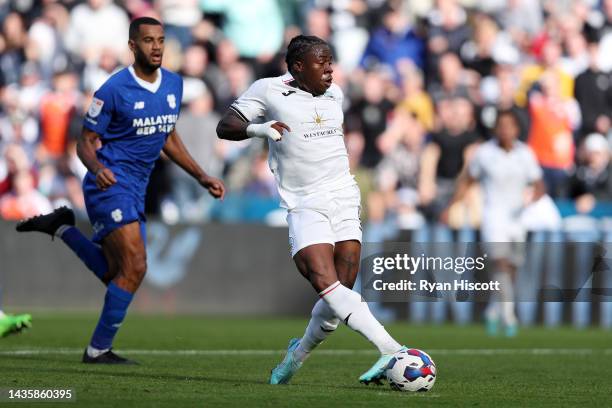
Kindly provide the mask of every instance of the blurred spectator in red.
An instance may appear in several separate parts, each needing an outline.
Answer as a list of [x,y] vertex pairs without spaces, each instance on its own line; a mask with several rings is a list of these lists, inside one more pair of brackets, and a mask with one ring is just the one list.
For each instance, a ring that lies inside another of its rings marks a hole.
[[0,214],[3,219],[10,220],[18,220],[34,216],[43,213],[49,213],[52,209],[51,204],[47,198],[35,189],[34,179],[31,173],[27,171],[21,171],[13,176],[12,184],[13,188],[8,194],[4,195],[0,199]]
[[543,176],[548,194],[553,198],[559,197],[574,162],[574,144],[572,132],[579,124],[580,118],[580,113],[575,100],[562,98],[558,71],[551,69],[543,73],[539,81],[541,91],[533,91],[529,99],[529,110],[531,118],[531,126],[528,140],[528,144],[533,150],[543,170]]
[[14,188],[13,181],[16,174],[23,171],[27,172],[32,171],[32,165],[23,147],[15,143],[8,143],[4,148],[0,157],[0,196],[10,191]]
[[569,197],[576,200],[576,208],[579,213],[587,214],[590,213],[598,202],[608,202],[612,201],[612,165],[610,161],[610,144],[603,135],[594,133],[585,138],[582,148],[582,158],[577,167],[569,182]]
[[57,159],[66,152],[69,128],[72,117],[79,102],[80,94],[78,91],[78,78],[74,72],[60,72],[54,75],[53,84],[53,91],[43,97],[40,104],[40,117],[42,134],[40,148],[38,152],[38,160],[43,163],[48,159]]

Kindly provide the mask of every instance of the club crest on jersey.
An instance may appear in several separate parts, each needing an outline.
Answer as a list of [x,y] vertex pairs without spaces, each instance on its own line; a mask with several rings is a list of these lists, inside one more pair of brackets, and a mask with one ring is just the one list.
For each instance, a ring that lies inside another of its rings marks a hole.
[[95,97],[94,97],[90,106],[88,110],[88,115],[93,118],[97,117],[101,112],[102,108],[104,104],[104,101]]
[[112,217],[114,221],[118,223],[122,221],[123,217],[123,215],[121,209],[116,209],[111,212],[111,217]]
[[170,94],[168,95],[167,96],[167,101],[169,105],[169,107],[173,109],[176,108],[176,98],[174,94]]

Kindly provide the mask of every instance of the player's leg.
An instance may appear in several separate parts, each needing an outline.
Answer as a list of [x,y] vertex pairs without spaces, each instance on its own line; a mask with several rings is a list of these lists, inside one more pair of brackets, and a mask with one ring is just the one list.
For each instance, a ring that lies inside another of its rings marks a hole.
[[141,231],[141,226],[139,222],[132,222],[110,232],[102,241],[103,250],[109,260],[114,260],[110,265],[110,274],[115,276],[108,285],[103,308],[100,318],[92,337],[89,347],[83,357],[83,362],[90,363],[104,363],[109,364],[130,363],[130,361],[119,357],[110,351],[115,336],[124,319],[134,294],[140,285],[146,272],[146,253]]
[[66,207],[61,207],[48,214],[36,216],[25,220],[17,224],[16,231],[23,232],[35,231],[49,234],[53,237],[60,237],[66,244],[84,263],[99,279],[105,282],[105,276],[109,270],[107,261],[101,248],[96,244],[87,238],[75,225],[75,217],[73,211]]
[[[516,268],[508,257],[500,257],[493,260],[493,267],[492,280],[499,282],[500,287],[500,291],[492,295],[491,299],[485,311],[485,315],[488,335],[496,335],[499,329],[497,324],[501,321],[508,330],[509,334],[513,334],[516,330],[517,320],[514,310],[514,277],[516,274]],[[499,243],[496,245],[509,245],[506,243]]]
[[373,367],[360,377],[360,381],[367,383],[380,380],[384,372],[384,367],[394,353],[400,350],[402,346],[394,340],[372,314],[366,302],[362,301],[361,296],[341,283],[335,268],[333,248],[331,245],[319,244],[302,249],[296,256],[296,264],[300,270],[338,318],[351,328],[361,334],[377,347],[382,356]]
[[[319,299],[313,308],[310,321],[295,353],[296,359],[303,361],[309,356],[310,352],[326,339],[330,335],[335,331],[340,321],[329,306],[323,299]],[[360,251],[361,245],[358,240],[350,240],[336,243],[334,250],[334,264],[340,282],[348,288],[352,288],[356,279],[359,268]]]
[[31,327],[31,315],[27,314],[13,315],[5,314],[2,309],[2,288],[0,285],[0,338],[5,337],[11,334],[19,333],[23,330]]

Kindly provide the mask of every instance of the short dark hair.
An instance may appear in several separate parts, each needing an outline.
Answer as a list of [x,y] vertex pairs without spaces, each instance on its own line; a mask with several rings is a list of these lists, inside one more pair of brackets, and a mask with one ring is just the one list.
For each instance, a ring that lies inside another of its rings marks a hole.
[[293,38],[292,38],[287,48],[287,51],[285,59],[288,69],[291,73],[293,65],[296,61],[301,60],[308,51],[313,47],[318,45],[322,45],[329,46],[327,42],[320,38],[315,36],[299,35]]
[[507,116],[511,117],[519,129],[521,126],[521,121],[518,114],[515,110],[510,108],[511,109],[502,109],[498,110],[497,115],[495,122],[496,127],[499,123],[502,117]]
[[162,23],[158,20],[154,18],[150,17],[140,17],[131,21],[129,28],[129,39],[134,40],[138,36],[140,27],[142,25],[157,25],[162,26]]

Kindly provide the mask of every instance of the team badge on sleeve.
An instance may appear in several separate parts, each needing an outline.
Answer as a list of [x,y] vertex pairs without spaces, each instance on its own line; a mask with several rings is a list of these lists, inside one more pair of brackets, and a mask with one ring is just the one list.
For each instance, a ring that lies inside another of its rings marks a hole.
[[101,112],[104,103],[105,102],[100,99],[94,97],[90,106],[88,110],[88,115],[93,118],[97,117]]
[[169,105],[169,107],[173,109],[176,108],[176,98],[174,94],[170,94],[168,95],[167,96],[167,101]]

